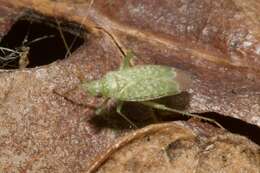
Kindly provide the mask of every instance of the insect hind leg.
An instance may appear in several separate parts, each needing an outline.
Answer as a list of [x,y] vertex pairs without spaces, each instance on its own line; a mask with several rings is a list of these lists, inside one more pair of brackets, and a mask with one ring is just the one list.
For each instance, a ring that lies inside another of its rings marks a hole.
[[154,109],[163,110],[164,110],[177,113],[188,116],[193,117],[200,119],[205,120],[207,121],[215,124],[219,127],[223,129],[224,129],[224,127],[216,121],[213,119],[205,117],[199,115],[193,114],[186,112],[171,108],[168,107],[162,104],[157,103],[155,102],[147,101],[145,102],[141,102],[143,105],[154,108]]

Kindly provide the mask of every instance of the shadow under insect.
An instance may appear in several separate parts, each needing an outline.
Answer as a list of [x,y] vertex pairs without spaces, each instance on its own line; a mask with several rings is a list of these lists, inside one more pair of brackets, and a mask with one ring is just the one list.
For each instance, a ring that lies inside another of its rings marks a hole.
[[[133,123],[138,127],[143,127],[150,124],[162,122],[167,121],[182,120],[186,120],[191,117],[184,116],[180,114],[151,108],[144,105],[138,102],[125,102],[122,108],[122,113]],[[93,116],[89,121],[94,125],[98,127],[105,127],[119,129],[125,129],[132,128],[130,124],[119,114],[116,111],[116,104],[110,104],[103,112],[98,115]],[[188,92],[183,92],[176,95],[154,100],[154,102],[159,103],[178,110],[184,111],[189,104],[190,96]]]

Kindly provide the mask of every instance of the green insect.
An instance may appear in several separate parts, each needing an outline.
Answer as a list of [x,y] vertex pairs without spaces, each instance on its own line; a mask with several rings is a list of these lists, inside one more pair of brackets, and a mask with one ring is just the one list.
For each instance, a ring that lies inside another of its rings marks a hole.
[[136,127],[136,125],[130,120],[121,112],[122,106],[125,101],[130,102],[138,102],[142,104],[156,109],[169,111],[177,113],[206,120],[212,122],[221,127],[223,127],[218,123],[212,119],[170,108],[158,103],[152,101],[166,96],[170,96],[178,94],[185,90],[190,84],[191,80],[190,76],[186,73],[178,69],[172,67],[159,65],[144,65],[130,66],[130,60],[133,56],[132,52],[128,52],[124,59],[123,63],[118,71],[113,71],[109,72],[102,78],[98,80],[83,83],[82,88],[87,92],[93,96],[101,96],[106,98],[105,102],[101,107],[96,110],[96,113],[99,114],[105,109],[106,104],[109,100],[113,100],[117,105],[116,111],[133,126]]

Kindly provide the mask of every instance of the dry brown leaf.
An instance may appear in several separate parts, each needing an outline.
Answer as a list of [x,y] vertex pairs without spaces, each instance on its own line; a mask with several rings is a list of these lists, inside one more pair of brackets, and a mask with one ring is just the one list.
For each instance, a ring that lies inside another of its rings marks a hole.
[[[259,15],[260,3],[256,0],[222,0],[218,1],[208,0],[183,1],[179,0],[149,1],[141,1],[133,0],[125,1],[103,0],[87,1],[14,0],[10,1],[0,0],[0,34],[1,38],[10,29],[15,20],[27,10],[32,9],[44,15],[79,23],[88,31],[84,45],[67,59],[37,68],[20,70],[1,70],[0,76],[0,148],[0,172],[66,172],[84,172],[90,167],[93,160],[110,146],[116,138],[126,132],[121,129],[114,129],[121,121],[109,119],[102,123],[88,121],[93,119],[93,112],[90,108],[78,106],[55,94],[52,90],[57,90],[62,93],[78,85],[80,81],[78,76],[84,76],[85,80],[97,79],[107,72],[118,68],[124,52],[128,49],[133,50],[138,58],[136,63],[143,64],[151,63],[168,65],[182,69],[190,73],[194,80],[191,88],[187,91],[189,100],[186,111],[195,112],[213,112],[232,117],[260,126],[260,42]],[[97,103],[101,101],[89,98],[81,91],[70,93],[71,98],[81,103],[90,102]],[[233,141],[233,137],[226,135],[225,139]],[[137,120],[143,118],[137,116]],[[140,113],[136,115],[144,115]]]
[[260,172],[259,163],[260,165],[260,150],[258,146],[250,142],[243,137],[220,131],[211,132],[206,129],[200,128],[195,128],[184,123],[185,124],[166,123],[168,124],[162,124],[152,125],[129,134],[121,139],[95,161],[92,166],[87,172],[97,172],[102,173],[111,172],[115,173],[132,172],[137,173],[141,172],[158,173],[178,172],[187,173],[195,172],[204,173],[217,173],[221,172],[226,173],[247,172],[254,173]]

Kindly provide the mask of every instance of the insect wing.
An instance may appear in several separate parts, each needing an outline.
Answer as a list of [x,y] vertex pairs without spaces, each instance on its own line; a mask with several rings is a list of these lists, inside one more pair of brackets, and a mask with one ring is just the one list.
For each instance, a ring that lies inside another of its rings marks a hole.
[[117,71],[110,72],[105,76],[104,81],[105,81],[104,85],[104,89],[103,96],[117,99],[123,101],[146,101],[168,96],[174,95],[179,93],[182,91],[186,90],[190,83],[189,75],[178,69],[173,68],[168,66],[154,65],[145,65],[141,66],[137,66]]
[[163,97],[177,94],[181,92],[179,88],[178,83],[175,81],[173,75],[171,78],[167,76],[168,77],[152,77],[152,76],[144,79],[136,80],[129,82],[120,92],[117,97],[121,100],[126,101],[144,101],[151,100]]

